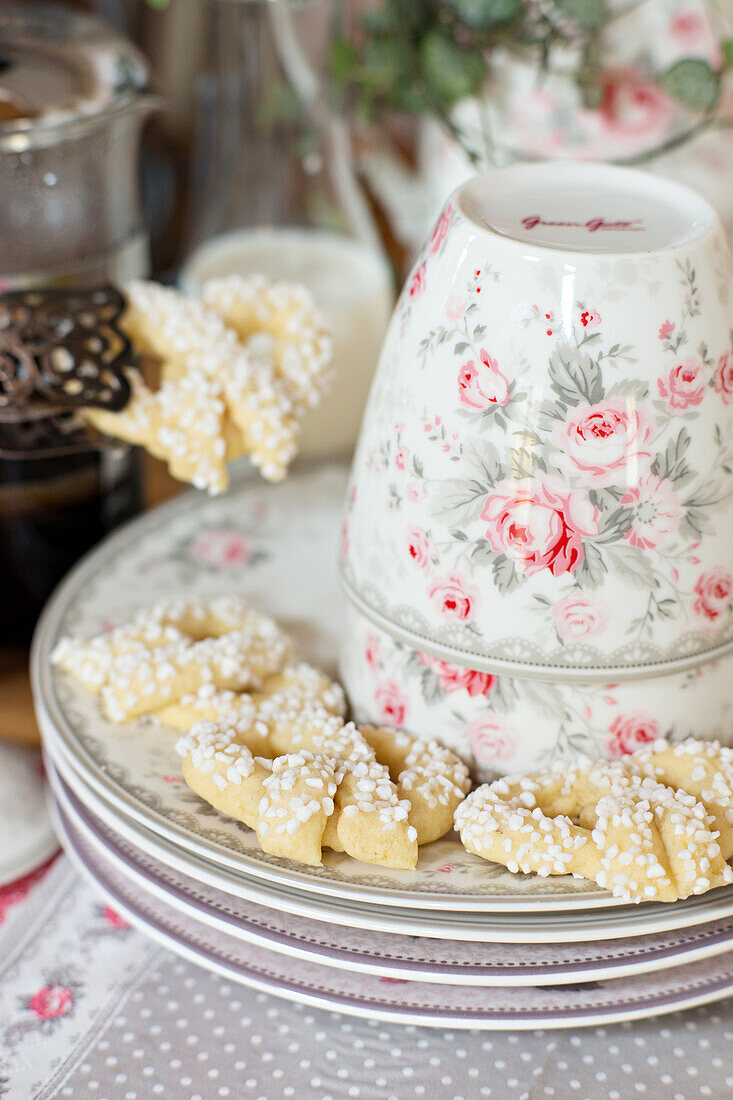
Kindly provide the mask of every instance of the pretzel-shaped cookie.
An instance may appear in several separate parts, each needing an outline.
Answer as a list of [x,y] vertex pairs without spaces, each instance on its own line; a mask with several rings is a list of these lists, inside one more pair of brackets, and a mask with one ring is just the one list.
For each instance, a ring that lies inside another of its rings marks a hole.
[[630,759],[632,766],[642,774],[674,788],[682,788],[696,799],[714,819],[714,825],[723,857],[727,860],[733,856],[733,749],[723,746],[717,741],[702,741],[690,739],[674,744],[661,738],[636,751]]
[[[692,741],[674,747],[658,741],[653,751],[643,750],[620,761],[579,762],[565,770],[522,777],[507,777],[478,788],[457,809],[454,821],[467,850],[518,871],[543,875],[568,873],[593,880],[624,901],[674,901],[733,881],[733,872],[725,861],[729,844],[722,851],[717,822],[730,809],[730,792],[723,793],[711,758],[721,747]],[[706,785],[704,804],[686,788],[687,781]],[[708,771],[691,781],[698,759],[706,759]]]
[[[188,785],[217,808],[255,828],[261,845],[266,851],[311,863],[320,863],[322,846],[345,852],[365,862],[404,868],[415,867],[418,845],[436,839],[451,828],[454,809],[468,789],[468,770],[460,760],[435,742],[425,743],[402,732],[343,723],[343,696],[340,688],[318,671],[301,662],[268,679],[263,690],[249,697],[256,713],[237,716],[227,699],[205,704],[230,706],[229,713],[215,721],[197,722],[176,747],[183,757],[182,773]],[[183,725],[192,715],[183,702],[178,713],[162,712],[161,717]],[[187,705],[195,710],[201,707],[201,693]],[[262,738],[268,739],[269,752],[262,752]],[[319,810],[314,803],[326,800]]]
[[318,670],[302,662],[272,674],[267,681],[267,693],[251,695],[217,688],[212,684],[206,684],[195,693],[187,695],[158,711],[158,716],[163,723],[183,731],[189,731],[197,722],[204,721],[247,729],[246,746],[256,755],[268,756],[272,749],[272,736],[275,731],[273,717],[278,697],[287,691],[291,708],[301,710],[319,705],[326,717],[335,716],[342,718],[346,712],[346,705],[342,688]]
[[[267,480],[281,480],[296,452],[300,418],[306,405],[317,404],[327,380],[332,348],[326,325],[307,291],[284,284],[272,284],[259,277],[255,280],[226,281],[209,296],[241,324],[241,337],[216,309],[155,283],[136,281],[126,285],[127,307],[120,323],[139,353],[162,363],[160,387],[152,391],[138,373],[131,372],[132,399],[120,412],[87,408],[83,415],[99,432],[140,445],[167,462],[174,476],[217,494],[228,486],[227,462],[246,453]],[[287,351],[277,356],[251,352],[245,342],[264,332],[269,335],[281,329],[288,339]],[[237,294],[244,296],[240,309]]]

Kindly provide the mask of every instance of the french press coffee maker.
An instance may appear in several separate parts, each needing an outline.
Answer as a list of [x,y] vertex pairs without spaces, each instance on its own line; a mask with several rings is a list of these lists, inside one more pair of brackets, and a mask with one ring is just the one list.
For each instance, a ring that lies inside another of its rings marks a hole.
[[97,18],[73,12],[60,5],[26,3],[0,6],[0,240],[4,241],[0,263],[0,648],[27,645],[42,605],[56,583],[77,558],[117,524],[137,512],[140,502],[137,457],[130,448],[92,438],[76,418],[75,409],[84,401],[119,402],[125,399],[117,367],[127,354],[114,321],[123,304],[111,284],[148,273],[148,245],[141,217],[137,165],[141,127],[157,100],[148,91],[148,64],[126,39]]

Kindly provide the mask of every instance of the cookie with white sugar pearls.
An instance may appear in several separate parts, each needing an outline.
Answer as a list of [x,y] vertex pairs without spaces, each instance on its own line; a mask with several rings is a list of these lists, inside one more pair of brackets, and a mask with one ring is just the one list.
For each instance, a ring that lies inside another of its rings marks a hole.
[[266,677],[280,670],[294,655],[293,644],[272,619],[251,609],[240,599],[228,596],[205,600],[180,600],[159,604],[138,613],[132,623],[86,640],[62,639],[51,658],[86,686],[100,692],[105,715],[115,722],[158,711],[194,694],[207,685],[237,691],[259,688]]
[[452,828],[453,811],[470,787],[468,769],[458,757],[434,741],[425,742],[402,731],[364,727],[345,722],[346,704],[342,688],[324,673],[297,659],[292,643],[271,620],[232,596],[203,600],[174,600],[139,612],[131,622],[87,640],[61,639],[53,660],[89,688],[100,693],[107,716],[118,722],[148,713],[185,734],[177,743],[184,781],[215,808],[255,829],[263,851],[307,863],[321,863],[323,847],[343,851],[364,862],[408,870],[416,866],[419,845],[436,839]]
[[259,808],[264,794],[264,782],[271,775],[272,765],[270,760],[251,751],[249,736],[253,727],[248,721],[219,723],[202,720],[194,725],[188,734],[179,739],[176,748],[182,758],[182,772],[184,779],[195,792],[216,808],[256,829]]
[[[452,828],[453,812],[470,787],[467,767],[456,755],[434,741],[426,742],[403,731],[366,726],[359,727],[341,722],[343,695],[339,687],[315,670],[303,665],[267,682],[267,691],[256,696],[260,704],[259,717],[267,723],[274,751],[286,752],[304,749],[346,762],[347,778],[340,784],[337,799],[338,813],[329,824],[323,844],[365,861],[387,864],[389,859],[400,859],[399,865],[413,866],[417,848],[411,844],[409,829],[403,830],[402,855],[398,855],[396,835],[385,835],[386,849],[381,852],[373,846],[378,837],[366,825],[375,809],[388,825],[396,815],[401,821],[403,810],[397,809],[399,803],[408,810],[406,825],[415,827],[417,846],[439,838]],[[412,854],[407,855],[406,841]]]
[[471,788],[469,773],[465,763],[451,751],[433,739],[426,741],[394,728],[365,726],[361,731],[367,742],[387,767],[397,786],[400,796],[411,804],[410,821],[416,827],[421,843],[427,843],[442,836],[452,828],[455,810]]
[[[246,342],[219,312],[173,289],[136,280],[125,287],[127,306],[120,323],[139,354],[161,364],[160,385],[152,390],[136,371],[130,373],[132,397],[122,410],[85,409],[83,415],[100,432],[139,445],[167,462],[173,476],[216,494],[228,487],[228,462],[246,453],[267,480],[281,480],[296,452],[300,421],[304,408],[319,402],[332,353],[325,328],[317,340],[309,329],[302,337],[303,362],[311,362],[315,340],[320,357],[318,369],[294,371],[308,394],[308,401],[290,382],[276,358],[254,350],[258,334],[269,340],[270,328],[257,329],[257,318],[253,316]],[[261,294],[275,293],[278,285],[262,280]],[[251,290],[242,286],[246,309],[250,309]],[[293,347],[298,346],[298,337],[288,329]],[[232,288],[227,295],[236,305],[236,291]]]
[[[592,879],[623,901],[675,901],[733,881],[733,872],[726,862],[727,847],[721,847],[715,811],[684,784],[700,755],[708,760],[710,755],[700,742],[684,742],[674,747],[665,740],[615,762],[582,760],[564,770],[504,778],[476,789],[456,810],[455,823],[467,851],[506,866],[514,873],[569,874]],[[669,762],[669,753],[677,763],[681,758],[696,762],[675,772]],[[708,787],[713,777],[705,773]]]
[[733,857],[733,749],[722,745],[717,741],[702,741],[689,738],[673,745],[661,738],[635,751],[629,759],[635,769],[669,786],[684,790],[694,797],[714,819],[714,826],[718,833],[718,842],[725,860]]
[[190,730],[199,720],[235,724],[242,721],[248,722],[250,727],[247,743],[253,752],[268,756],[274,747],[299,747],[299,738],[291,735],[291,728],[296,719],[305,715],[316,705],[330,714],[342,719],[346,712],[346,703],[342,688],[323,673],[304,662],[297,662],[273,673],[265,681],[266,690],[250,694],[219,689],[210,683],[158,711],[158,716],[163,723],[180,730]]
[[258,722],[269,738],[271,747],[284,751],[296,750],[301,747],[309,747],[305,738],[309,716],[313,717],[319,724],[335,719],[338,727],[344,726],[341,720],[346,713],[346,702],[342,687],[324,673],[302,661],[288,666],[268,679],[263,691],[252,696],[257,709]]
[[282,381],[295,407],[299,409],[313,405],[331,377],[332,341],[329,324],[306,287],[285,282],[270,282],[261,275],[246,276],[235,274],[209,280],[203,286],[201,298],[205,306],[219,314],[228,326],[233,328],[255,357],[264,356],[267,362],[272,361],[278,378]]
[[[271,758],[257,760],[250,747],[251,734],[259,735],[257,718],[250,728],[236,728],[226,721],[197,723],[177,744],[186,783],[216,808],[254,828],[264,851],[310,864],[320,864],[324,847],[344,852],[366,863],[409,870],[416,866],[419,844],[433,841],[451,828],[454,809],[469,788],[468,770],[458,758],[433,742],[423,744],[401,731],[360,729],[313,703],[302,722],[294,721],[290,741],[285,737],[286,721],[277,721],[278,741]],[[393,741],[400,747],[392,752]]]
[[[314,860],[313,838],[318,824],[320,847],[344,852],[364,862],[410,870],[416,865],[419,845],[430,842],[450,830],[455,807],[469,788],[468,768],[453,753],[434,742],[425,743],[401,731],[356,726],[343,720],[344,701],[340,686],[303,662],[269,678],[262,689],[250,697],[257,709],[250,729],[235,732],[225,716],[214,725],[230,747],[239,740],[245,747],[245,760],[249,760],[252,736],[268,736],[274,771],[279,759],[303,756],[308,762],[327,762],[337,782],[332,808],[325,820],[319,816],[302,831],[297,823],[297,800],[304,793],[299,787],[290,813],[283,815],[283,798],[274,803],[263,784],[262,795],[271,799],[260,804],[272,818],[275,805],[283,828],[269,823],[263,832],[257,821],[237,813],[242,794],[230,795],[225,788],[212,790],[209,762],[201,774],[191,754],[201,733],[208,746],[213,730],[204,723],[194,727],[177,745],[184,758],[183,771],[185,782],[217,808],[255,828],[264,850],[308,863]],[[222,775],[227,775],[229,758],[222,758]],[[309,775],[309,786],[316,788],[318,776]]]
[[[287,693],[293,689],[278,685],[269,699],[263,698],[260,713],[269,722],[273,747],[280,751],[308,750],[346,763],[346,774],[338,789],[336,816],[328,823],[323,845],[346,852],[361,860],[391,866],[414,867],[419,845],[431,842],[451,830],[454,810],[470,788],[468,770],[461,759],[434,741],[427,742],[399,730],[346,724],[327,708],[328,697],[312,698],[295,709]],[[375,831],[372,816],[375,812],[385,829]]]
[[159,709],[156,713],[160,721],[165,725],[181,731],[189,731],[198,721],[216,722],[223,718],[230,726],[244,725],[248,732],[247,744],[254,755],[267,755],[269,748],[269,740],[266,734],[255,728],[257,708],[250,694],[221,689],[212,684],[205,684],[194,693],[183,695],[181,699]]

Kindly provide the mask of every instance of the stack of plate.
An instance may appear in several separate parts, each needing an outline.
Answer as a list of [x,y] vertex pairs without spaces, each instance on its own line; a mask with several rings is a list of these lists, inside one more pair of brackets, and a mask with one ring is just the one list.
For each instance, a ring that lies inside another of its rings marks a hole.
[[672,905],[622,906],[590,882],[519,876],[467,854],[453,835],[422,849],[416,872],[391,871],[361,864],[342,854],[328,853],[321,868],[312,868],[262,854],[250,829],[217,813],[185,787],[174,748],[176,733],[149,719],[117,727],[102,718],[96,698],[52,667],[49,654],[62,633],[87,634],[128,618],[136,608],[182,591],[204,595],[234,590],[277,617],[295,634],[308,657],[328,667],[334,656],[342,608],[332,563],[345,480],[340,467],[305,472],[275,488],[245,481],[221,501],[190,495],[133,523],[108,540],[69,577],[48,608],[35,641],[33,665],[37,711],[44,738],[57,831],[70,856],[120,913],[178,953],[236,980],[279,995],[347,1013],[436,1026],[498,1029],[573,1026],[652,1015],[720,998],[733,990],[733,888]]

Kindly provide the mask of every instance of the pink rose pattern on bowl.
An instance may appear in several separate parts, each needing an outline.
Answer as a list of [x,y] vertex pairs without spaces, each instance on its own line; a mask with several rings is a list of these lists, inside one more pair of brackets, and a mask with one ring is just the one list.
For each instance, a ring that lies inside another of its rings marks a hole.
[[[733,655],[682,673],[614,683],[549,683],[488,674],[440,660],[418,651],[374,627],[356,608],[348,606],[341,652],[340,675],[357,721],[398,724],[421,736],[436,737],[463,755],[473,766],[479,779],[543,768],[582,754],[617,758],[662,735],[680,739],[690,735],[733,741],[733,699],[727,689],[733,672]],[[568,622],[593,626],[599,611],[581,606],[566,609]]]
[[697,240],[649,255],[574,254],[575,283],[560,280],[551,261],[518,264],[515,243],[468,223],[451,200],[416,263],[419,297],[410,278],[394,312],[372,390],[353,467],[347,515],[349,549],[342,559],[343,578],[361,608],[416,647],[489,669],[596,670],[598,675],[666,663],[695,664],[733,639],[733,600],[730,591],[706,602],[700,590],[713,575],[722,594],[733,572],[733,350],[731,346],[730,261],[719,227]]
[[[690,129],[694,115],[660,86],[659,77],[669,66],[686,59],[703,59],[716,69],[721,67],[721,43],[730,35],[722,5],[715,5],[706,0],[656,0],[652,3],[626,4],[621,1],[601,32],[604,66],[599,77],[599,101],[597,107],[585,104],[582,85],[559,66],[552,66],[539,82],[534,62],[513,52],[497,52],[492,58],[492,80],[480,104],[475,100],[464,100],[453,113],[453,124],[468,135],[468,144],[481,152],[487,143],[480,127],[487,127],[496,146],[506,155],[518,159],[543,158],[618,161],[641,155],[652,156],[662,152],[665,145]],[[462,154],[446,133],[443,144],[433,151],[425,170],[446,175],[438,156],[446,145],[455,160]],[[683,143],[682,152],[692,159]]]
[[[601,39],[605,61],[599,84],[600,102],[598,110],[586,105],[583,85],[557,65],[538,82],[535,60],[496,50],[492,57],[492,77],[480,99],[465,99],[452,111],[452,124],[465,135],[462,146],[443,124],[427,117],[422,125],[419,181],[422,193],[430,195],[430,211],[437,210],[446,196],[477,171],[463,148],[476,149],[481,165],[552,159],[624,163],[640,157],[646,170],[692,185],[715,206],[729,236],[733,240],[733,142],[724,140],[717,125],[694,128],[700,117],[663,92],[657,78],[673,64],[688,59],[704,59],[715,69],[721,68],[723,43],[731,36],[730,3],[713,0],[648,0],[640,3],[611,0],[609,8],[613,15],[602,28]],[[724,74],[716,115],[728,119],[733,105],[733,73]],[[385,172],[381,197],[389,210],[393,197],[394,174]],[[412,242],[415,250],[421,245],[420,234]]]
[[[611,5],[618,10],[602,31],[605,66],[600,75],[599,104],[597,110],[583,103],[583,88],[560,72],[551,72],[539,83],[530,64],[510,53],[496,60],[491,97],[486,105],[497,144],[520,155],[611,161],[654,152],[690,126],[691,116],[658,82],[658,76],[670,65],[683,59],[702,58],[717,69],[721,63],[720,43],[727,35],[723,19],[718,17],[714,6],[702,0],[656,0],[652,3]],[[628,14],[619,18],[619,8]]]

